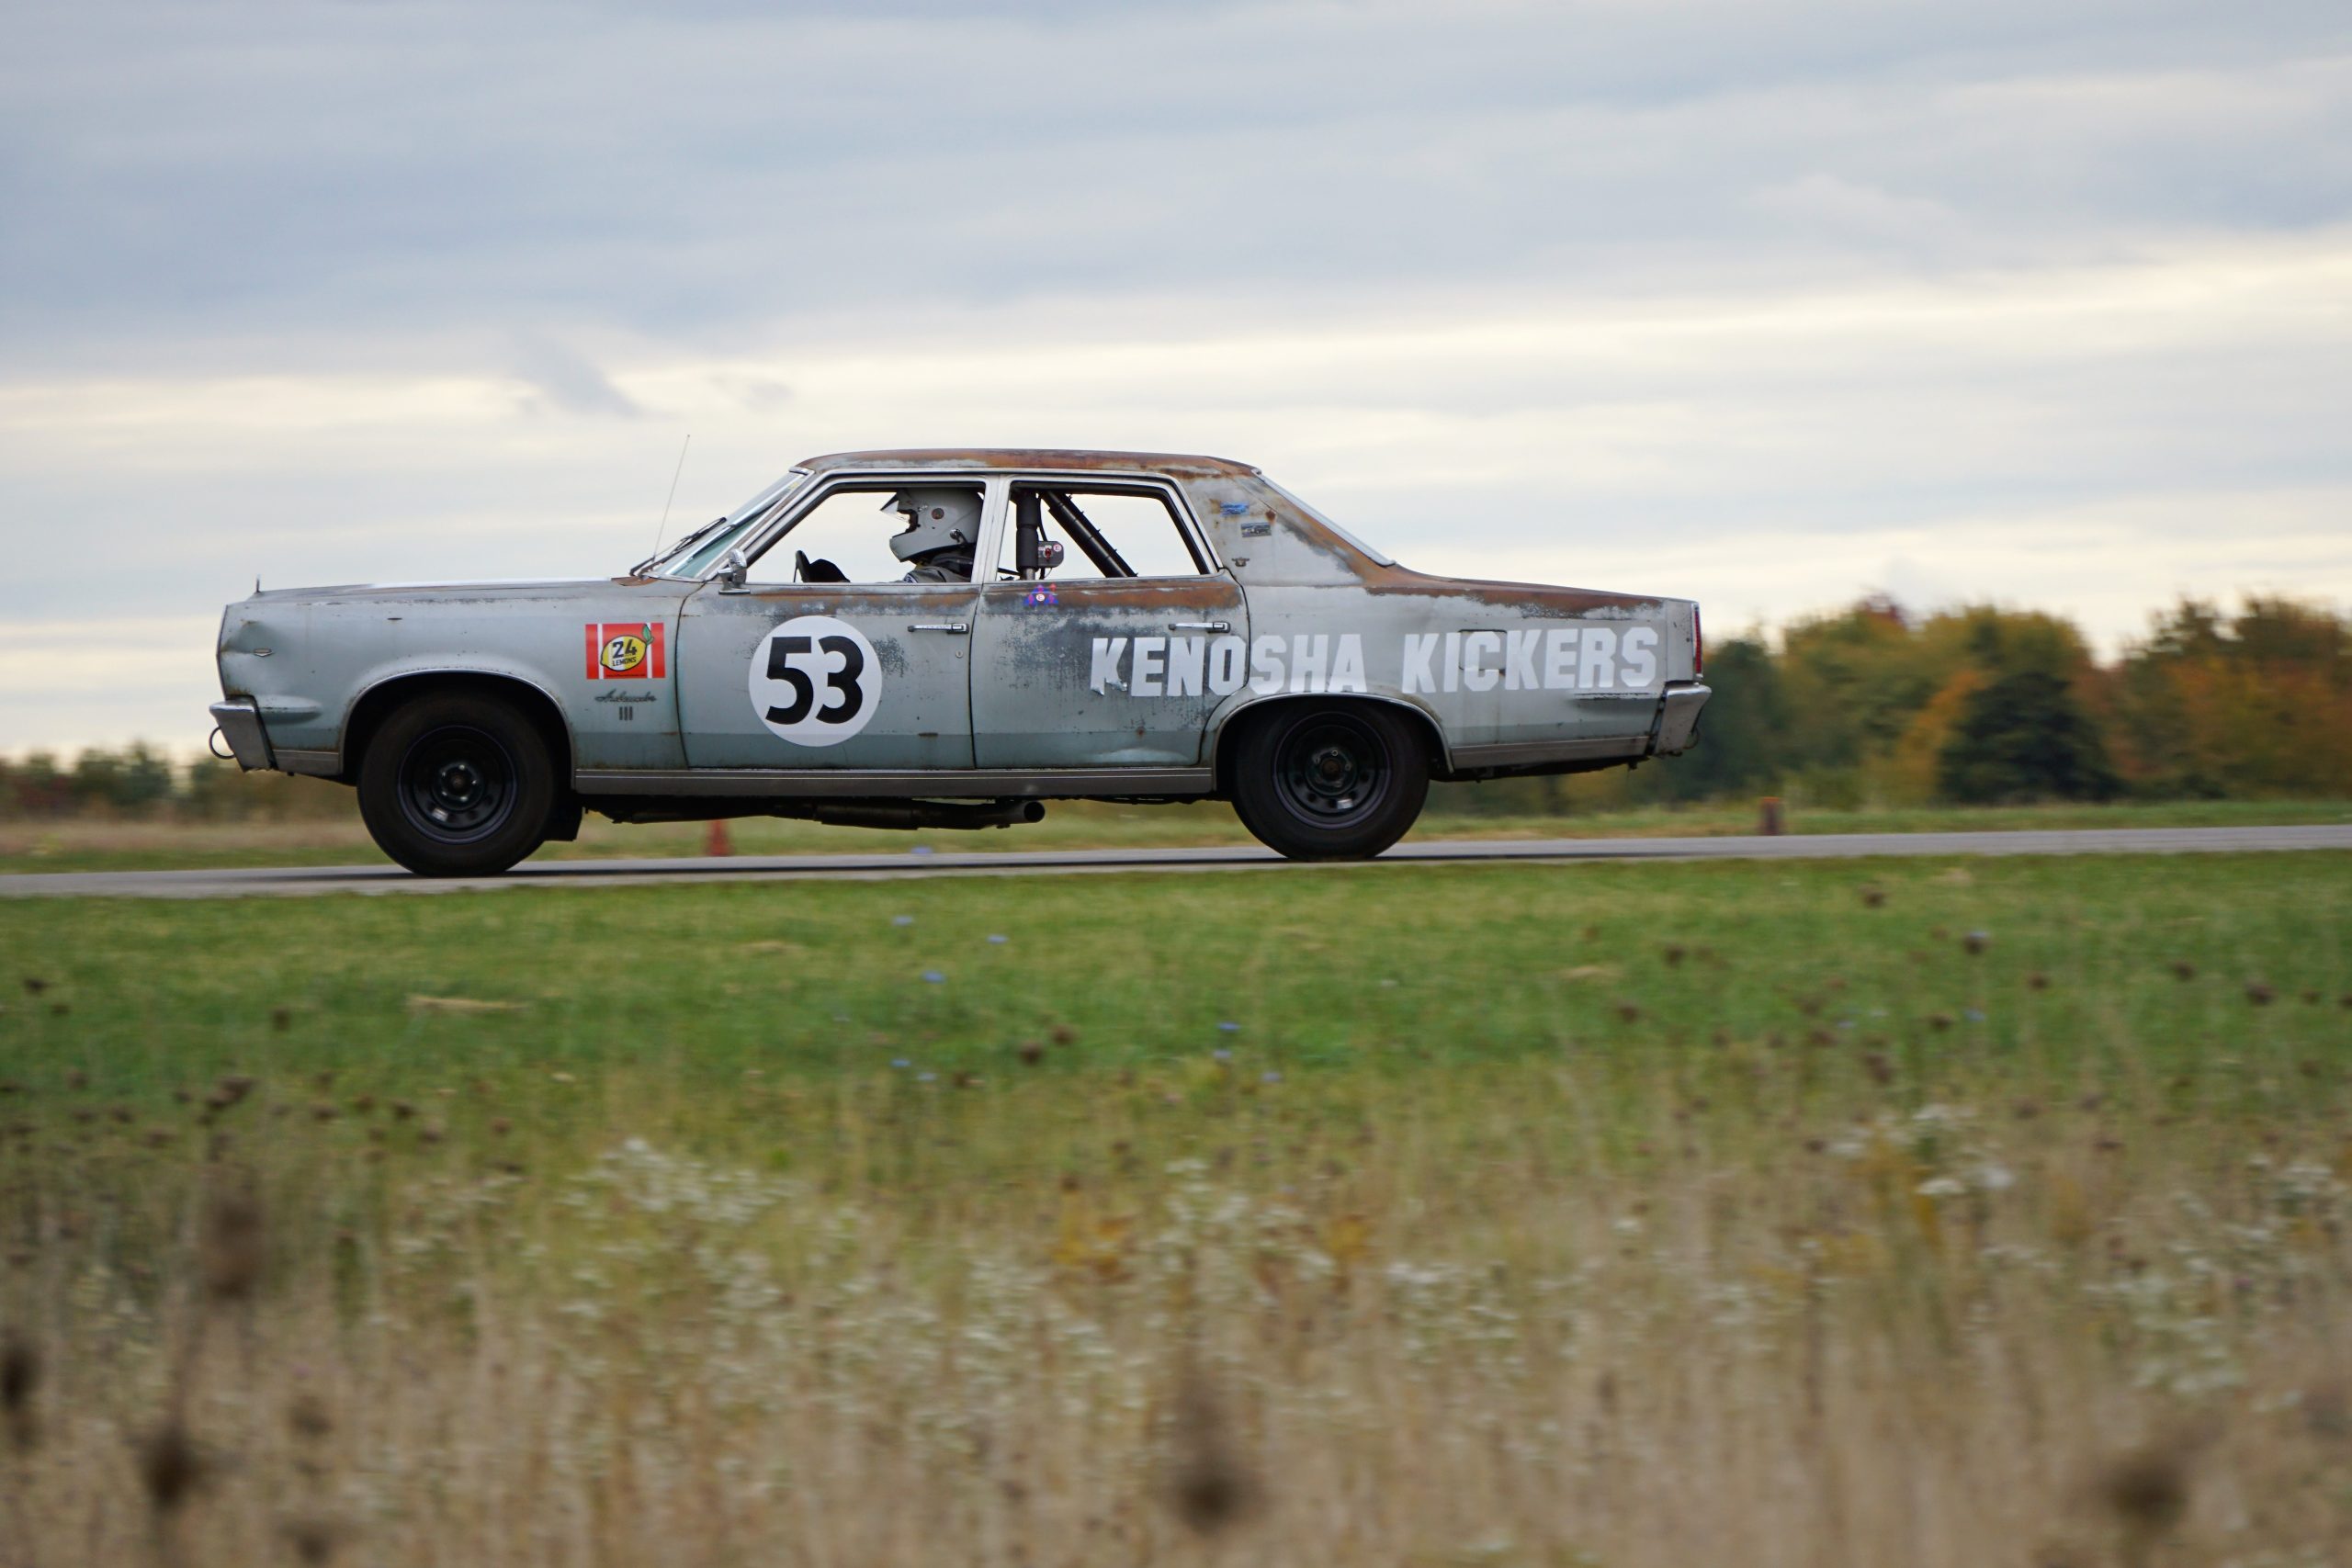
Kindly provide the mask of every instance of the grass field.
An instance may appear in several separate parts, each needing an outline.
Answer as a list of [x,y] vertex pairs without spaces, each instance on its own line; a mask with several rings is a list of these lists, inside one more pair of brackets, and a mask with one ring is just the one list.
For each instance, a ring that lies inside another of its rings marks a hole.
[[521,1562],[2328,1563],[2352,1548],[2352,863],[2312,854],[2066,861],[1331,870],[1292,874],[561,890],[167,905],[87,900],[0,905],[12,988],[0,1035],[0,1562]]
[[[0,875],[10,873],[366,863],[388,863],[354,816],[284,821],[216,824],[92,819],[0,821]],[[743,854],[853,853],[1208,845],[1254,842],[1226,804],[1146,807],[1096,803],[1053,803],[1043,823],[1002,830],[906,832],[831,827],[799,821],[752,818],[728,825],[735,852]],[[2125,805],[1830,809],[1798,807],[1788,812],[1787,829],[1797,834],[1904,831],[2336,823],[2352,821],[2352,801],[2200,801]],[[1755,832],[1758,815],[1754,802],[1713,802],[1683,807],[1531,816],[1467,814],[1436,798],[1411,839],[1717,836]],[[704,853],[708,829],[704,824],[619,826],[591,815],[577,842],[548,844],[537,859],[690,856]],[[1454,801],[1476,802],[1475,792]]]

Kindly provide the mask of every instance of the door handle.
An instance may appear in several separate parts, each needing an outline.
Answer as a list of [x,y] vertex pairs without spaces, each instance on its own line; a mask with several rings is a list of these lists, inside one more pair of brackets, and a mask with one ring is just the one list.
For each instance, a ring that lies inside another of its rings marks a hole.
[[940,623],[911,623],[907,626],[910,632],[938,632],[952,635],[967,635],[969,628],[966,622],[944,622]]
[[1170,629],[1181,630],[1201,630],[1218,633],[1229,632],[1231,628],[1229,622],[1219,620],[1216,621],[1170,623]]

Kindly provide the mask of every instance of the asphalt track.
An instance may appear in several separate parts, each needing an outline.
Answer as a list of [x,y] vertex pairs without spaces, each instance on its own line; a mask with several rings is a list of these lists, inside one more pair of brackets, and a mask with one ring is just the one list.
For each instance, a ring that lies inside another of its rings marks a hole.
[[[99,896],[185,898],[357,893],[425,893],[500,888],[636,886],[658,882],[777,881],[1302,868],[1256,845],[1192,848],[933,852],[718,858],[534,861],[497,877],[424,879],[389,865],[0,874],[0,897]],[[1756,860],[2326,851],[2352,851],[2352,824],[2306,826],[1676,838],[1430,840],[1405,843],[1357,869],[1374,874],[1385,866],[1734,859]]]

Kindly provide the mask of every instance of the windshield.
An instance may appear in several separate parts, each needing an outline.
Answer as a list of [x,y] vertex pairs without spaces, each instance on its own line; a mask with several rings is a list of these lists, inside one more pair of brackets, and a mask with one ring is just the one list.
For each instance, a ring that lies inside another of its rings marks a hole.
[[740,506],[685,536],[635,569],[641,573],[675,578],[698,578],[731,547],[768,516],[809,477],[807,470],[795,469]]

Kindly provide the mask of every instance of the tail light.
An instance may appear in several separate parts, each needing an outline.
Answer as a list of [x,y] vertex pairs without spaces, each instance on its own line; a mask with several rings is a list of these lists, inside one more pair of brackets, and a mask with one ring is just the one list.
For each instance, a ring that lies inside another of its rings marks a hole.
[[1703,635],[1699,606],[1693,604],[1693,674],[1695,678],[1703,673]]

